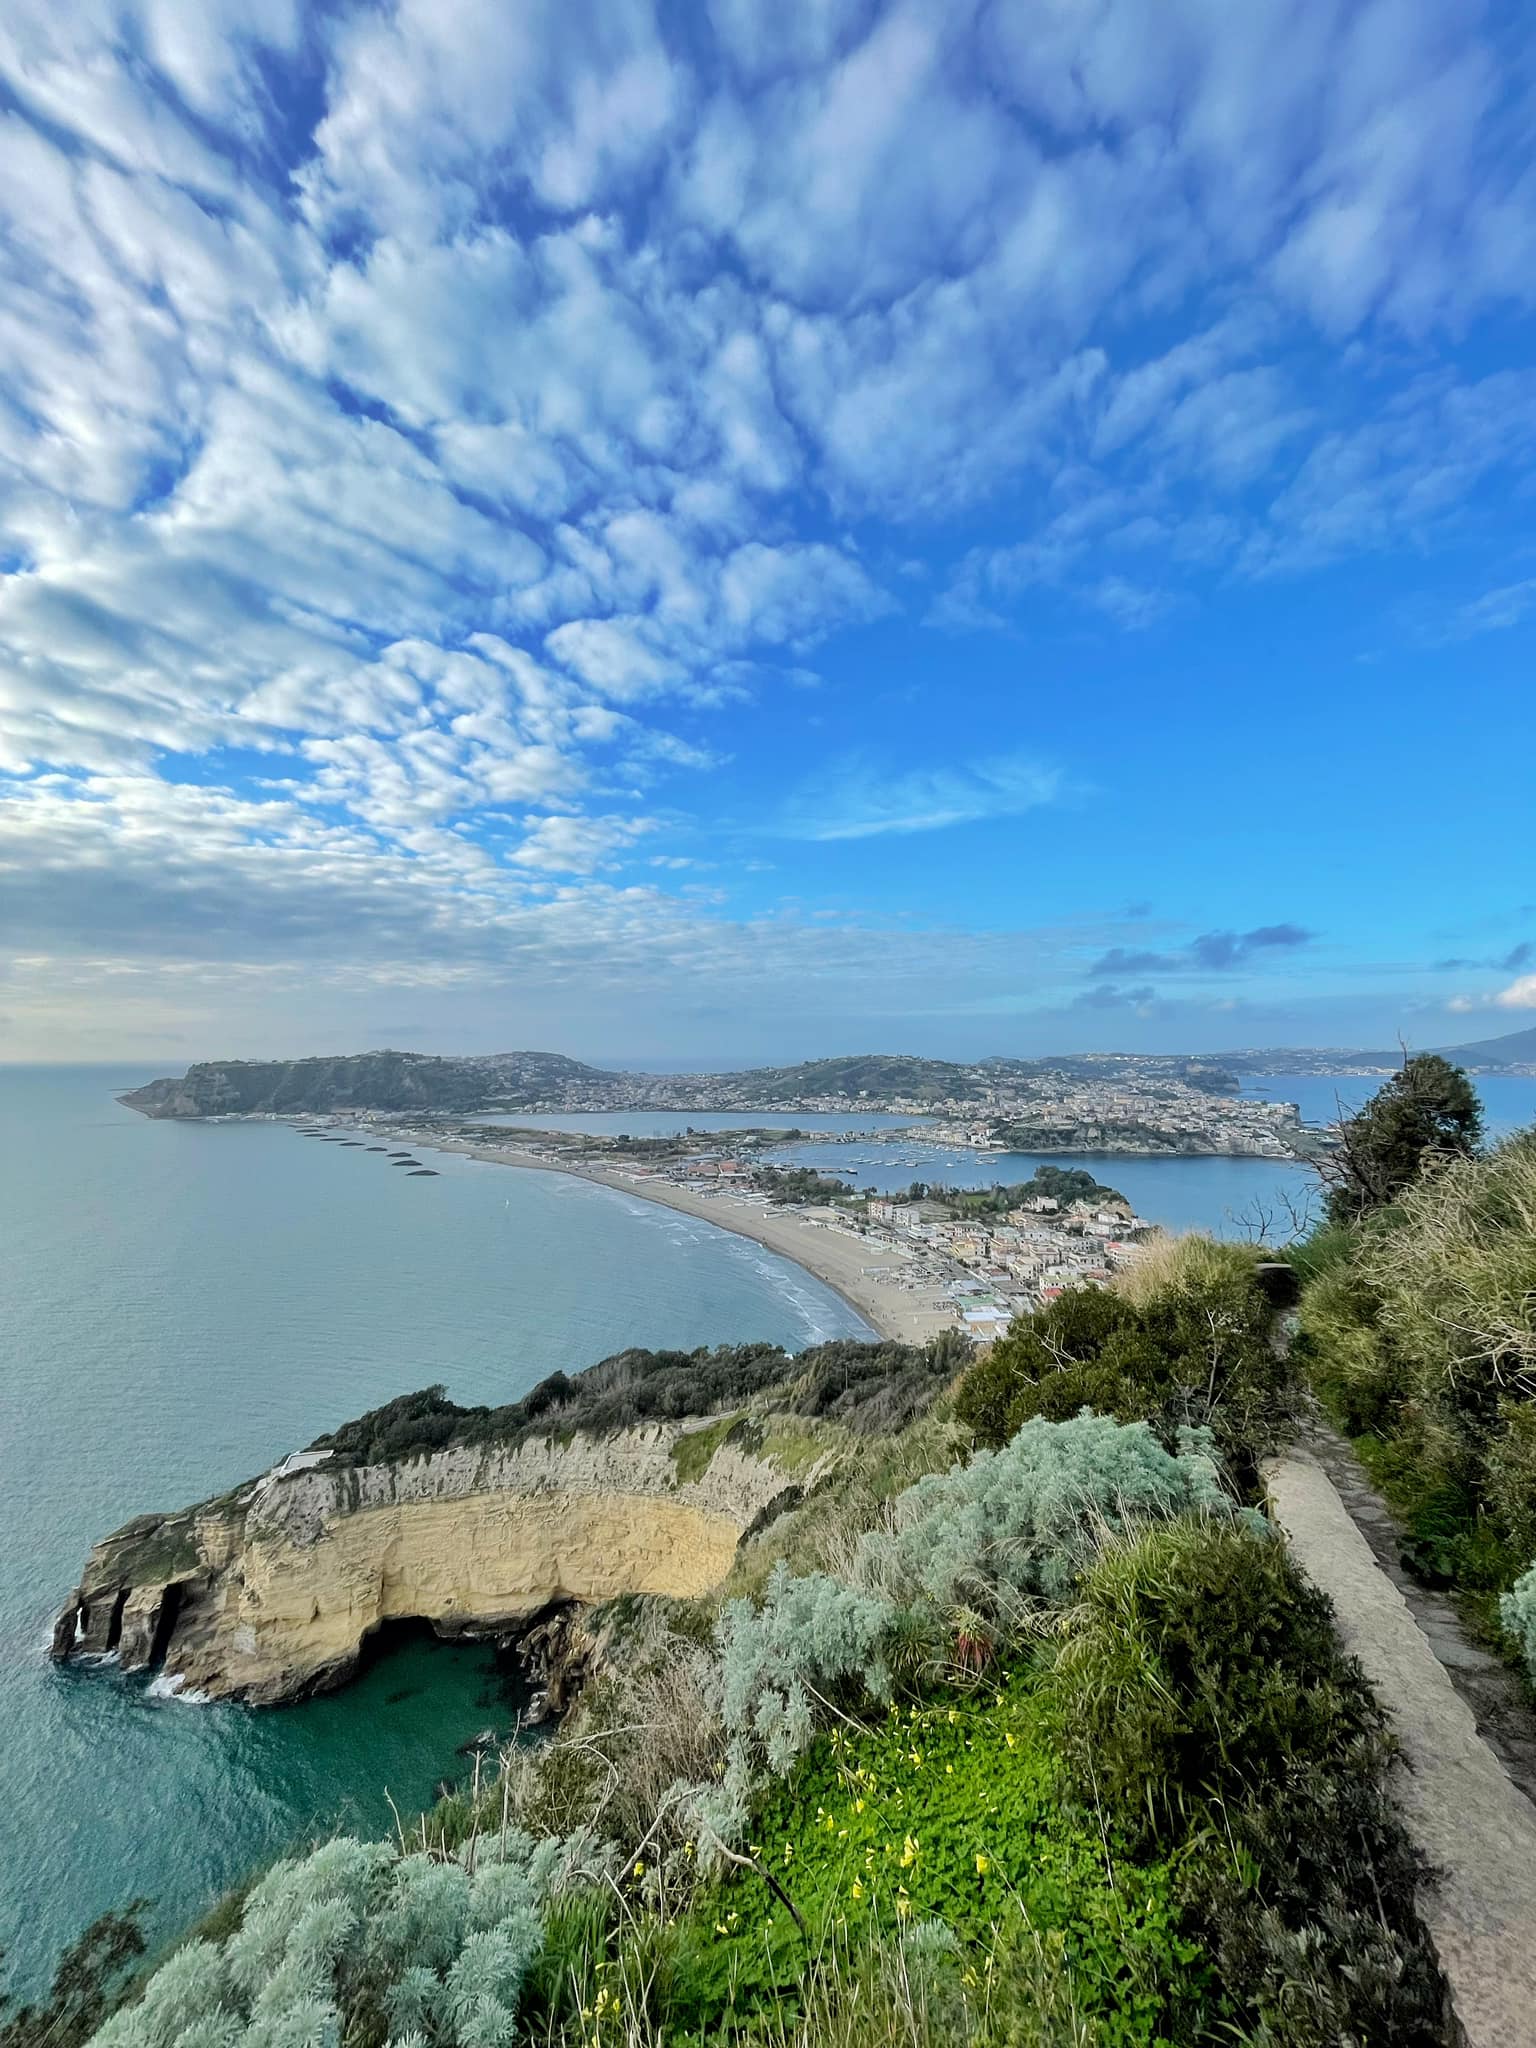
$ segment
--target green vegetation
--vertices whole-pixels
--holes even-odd
[[[1463,1070],[1432,1053],[1409,1058],[1357,1114],[1340,1122],[1337,1147],[1323,1158],[1321,1169],[1328,1191],[1328,1217],[1336,1223],[1353,1223],[1394,1201],[1412,1185],[1427,1162],[1472,1155],[1482,1136],[1481,1106]]]
[[[831,1419],[839,1451],[796,1512],[746,1540],[724,1595],[690,1604],[631,1598],[585,1617],[595,1675],[571,1720],[383,1844],[338,1843],[270,1872],[205,1937],[182,1948],[96,2036],[108,2048],[641,2048],[887,2048],[1186,2048],[1444,2044],[1440,1983],[1411,1903],[1418,1870],[1383,1788],[1388,1745],[1380,1710],[1283,1546],[1224,1479],[1217,1445],[1242,1483],[1288,1414],[1292,1394],[1252,1252],[1193,1238],[1163,1245],[1112,1293],[1074,1293],[970,1366],[965,1346],[825,1345],[792,1361],[759,1346],[687,1355],[628,1353],[513,1410],[455,1410],[434,1390],[336,1433],[347,1456],[436,1435],[550,1426],[550,1417],[716,1412],[674,1447],[679,1478],[698,1476],[727,1440],[760,1443],[777,1426],[801,1449]],[[956,1462],[956,1421],[992,1445]]]
[[[693,1483],[701,1478],[721,1446],[746,1419],[744,1412],[725,1416],[697,1430],[686,1432],[679,1436],[672,1447],[672,1457],[679,1481],[685,1484]]]
[[[1079,1123],[1043,1114],[1032,1117],[1024,1113],[995,1124],[991,1135],[1010,1150],[1029,1152],[1056,1151],[1109,1153],[1126,1151],[1155,1154],[1199,1154],[1211,1148],[1193,1132],[1176,1135],[1136,1118],[1093,1119],[1098,1134],[1090,1143],[1084,1140]]]
[[[1117,1829],[1106,1837],[1091,1809],[1062,1800],[1048,1677],[1026,1668],[993,1673],[985,1686],[935,1688],[878,1720],[834,1727],[753,1814],[752,1858],[775,1877],[779,1893],[744,1882],[709,1886],[670,1932],[668,1982],[651,2015],[659,2031],[696,2039],[716,2038],[723,2028],[763,2032],[829,1943],[857,1951],[906,1938],[915,1963],[932,1971],[930,1991],[986,2026],[981,2010],[1024,1987],[998,1985],[997,1928],[1039,1942],[1078,2018],[1103,2042],[1149,2042],[1188,2030],[1206,2002],[1208,1970],[1200,1946],[1179,1935],[1175,1872],[1167,1858],[1136,1859]]]
[[[123,1993],[123,1976],[144,1953],[146,1945],[140,1923],[149,1902],[137,1899],[121,1910],[104,1914],[67,1947],[57,1966],[48,1996],[39,2005],[26,2004],[7,2011],[8,2000],[0,1996],[0,2048],[76,2048],[94,2034]]]
[[[1536,1554],[1536,1132],[1526,1132],[1479,1158],[1430,1150],[1417,1178],[1352,1231],[1323,1233],[1302,1253],[1312,1272],[1302,1296],[1299,1356],[1330,1415],[1355,1442],[1363,1461],[1407,1526],[1407,1559],[1426,1580],[1456,1588],[1487,1629],[1496,1626],[1498,1601]]]
[[[982,1445],[1001,1445],[1029,1418],[1065,1419],[1085,1407],[1127,1421],[1144,1418],[1164,1444],[1174,1445],[1185,1428],[1209,1428],[1223,1457],[1242,1480],[1252,1482],[1256,1459],[1275,1447],[1295,1417],[1296,1397],[1291,1367],[1272,1341],[1274,1311],[1256,1276],[1257,1255],[1249,1248],[1191,1237],[1173,1240],[1121,1278],[1113,1290],[1071,1289],[1039,1312],[1019,1319],[965,1377],[956,1396],[956,1414]]]
[[[801,1166],[781,1167],[760,1164],[754,1171],[754,1186],[775,1205],[802,1205],[829,1206],[855,1198],[857,1192],[851,1184],[815,1169]]]
[[[1443,2038],[1436,1970],[1412,1905],[1419,1869],[1383,1783],[1391,1746],[1381,1708],[1334,1633],[1328,1601],[1302,1577],[1280,1542],[1234,1521],[1181,1519],[1145,1527],[1107,1545],[1083,1579],[1074,1628],[1054,1667],[1060,1700],[1058,1738],[1072,1785],[1124,1818],[1140,1850],[1178,1839],[1180,1925],[1200,1932],[1213,1962],[1217,2032],[1263,2043],[1430,2042]]]
[[[737,1094],[765,1103],[812,1097],[899,1099],[924,1103],[977,1099],[982,1093],[981,1081],[972,1071],[953,1063],[914,1056],[866,1054],[816,1060],[789,1067],[759,1069],[730,1077]]]
[[[1118,1191],[1099,1182],[1083,1169],[1064,1169],[1045,1164],[1038,1166],[1029,1181],[1010,1185],[998,1184],[983,1190],[956,1190],[940,1187],[924,1189],[924,1193],[942,1204],[957,1218],[980,1218],[1002,1215],[1040,1199],[1054,1200],[1062,1211],[1078,1202],[1129,1206]]]
[[[681,1351],[625,1350],[574,1376],[556,1372],[516,1402],[497,1407],[462,1406],[449,1400],[441,1384],[403,1395],[316,1440],[315,1448],[328,1448],[337,1460],[360,1464],[423,1456],[452,1444],[515,1445],[532,1437],[621,1430],[649,1420],[704,1416],[758,1399],[766,1410],[826,1418],[863,1432],[899,1427],[935,1398],[970,1355],[964,1339],[944,1334],[924,1346],[838,1339],[792,1356],[776,1345],[752,1344]]]

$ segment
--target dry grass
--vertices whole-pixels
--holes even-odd
[[[1180,1293],[1201,1294],[1213,1290],[1224,1280],[1252,1275],[1257,1254],[1247,1246],[1220,1241],[1200,1232],[1153,1236],[1135,1264],[1114,1275],[1112,1288],[1138,1307],[1145,1307],[1157,1297]]]
[[[1426,1173],[1403,1195],[1391,1226],[1367,1235],[1359,1259],[1360,1274],[1380,1297],[1379,1322],[1394,1346],[1424,1379],[1454,1383],[1467,1376],[1492,1381],[1503,1393],[1536,1399],[1536,1133],[1524,1133],[1480,1159],[1455,1158]]]
[[[584,1698],[568,1726],[542,1745],[510,1748],[503,1757],[501,1775],[486,1797],[499,1811],[504,1800],[512,1820],[536,1833],[568,1834],[583,1826],[624,1848],[656,1834],[659,1815],[665,1837],[666,1793],[675,1783],[717,1779],[723,1769],[725,1750],[718,1661],[709,1645],[676,1631],[660,1611],[646,1609],[637,1633]]]

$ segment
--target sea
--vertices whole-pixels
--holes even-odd
[[[1317,1219],[1322,1208],[1317,1174],[1293,1162],[1250,1157],[1073,1155],[983,1151],[942,1145],[926,1137],[924,1123],[908,1119],[913,1138],[865,1145],[815,1138],[774,1149],[763,1156],[774,1163],[813,1167],[872,1195],[906,1190],[916,1181],[959,1189],[1017,1184],[1030,1178],[1039,1164],[1084,1168],[1130,1201],[1140,1217],[1174,1230],[1200,1229],[1221,1236],[1274,1240],[1296,1234],[1291,1225]],[[1245,1076],[1242,1093],[1259,1100],[1295,1102],[1305,1123],[1324,1125],[1360,1107],[1380,1087],[1383,1076]],[[1536,1077],[1479,1077],[1475,1083],[1483,1102],[1487,1132],[1493,1138],[1536,1122]]]
[[[378,1154],[303,1138],[284,1125],[151,1122],[113,1100],[152,1071],[0,1068],[0,1987],[33,1996],[63,1945],[103,1911],[147,1895],[155,1932],[177,1929],[259,1863],[335,1829],[388,1830],[391,1795],[403,1813],[430,1802],[436,1783],[471,1768],[456,1749],[488,1726],[511,1727],[519,1703],[486,1650],[401,1640],[344,1693],[268,1713],[176,1700],[145,1680],[49,1664],[49,1628],[96,1539],[139,1512],[180,1507],[262,1471],[321,1432],[403,1391],[440,1381],[461,1402],[508,1402],[555,1369],[576,1370],[631,1344],[672,1348],[762,1338],[796,1349],[839,1334],[870,1335],[859,1315],[803,1269],[712,1225],[585,1182],[422,1152],[437,1178],[413,1178]]]
[[[459,1748],[487,1727],[510,1728],[520,1699],[488,1650],[398,1638],[341,1694],[266,1713],[169,1697],[160,1683],[49,1664],[49,1629],[94,1540],[136,1513],[182,1506],[262,1471],[324,1430],[405,1390],[441,1381],[459,1401],[511,1401],[555,1368],[573,1371],[621,1348],[767,1339],[794,1349],[834,1336],[868,1334],[855,1312],[802,1269],[718,1227],[587,1182],[418,1151],[437,1177],[416,1179],[378,1153],[304,1138],[285,1125],[149,1122],[115,1101],[152,1069],[0,1068],[0,1989],[35,1996],[64,1945],[101,1912],[147,1896],[151,1936],[163,1939],[263,1862],[341,1828],[375,1833],[469,1767]],[[1087,1166],[1156,1222],[1220,1229],[1310,1176],[1271,1160],[1055,1159]],[[1037,1160],[931,1146],[831,1144],[830,1136],[907,1119],[783,1117],[825,1135],[791,1151],[872,1191],[922,1178],[966,1186],[1027,1178]],[[1321,1121],[1367,1097],[1375,1081],[1256,1077],[1247,1086]],[[592,1130],[730,1129],[771,1119],[634,1113],[541,1121]],[[1536,1079],[1478,1082],[1496,1131],[1536,1121]]]

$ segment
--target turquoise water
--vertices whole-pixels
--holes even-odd
[[[438,1179],[413,1179],[375,1154],[301,1138],[284,1126],[150,1123],[111,1099],[148,1072],[0,1069],[0,1940],[12,1989],[34,1990],[64,1943],[100,1912],[140,1892],[153,1897],[160,1928],[179,1925],[262,1858],[339,1823],[380,1832],[390,1825],[386,1786],[403,1809],[429,1801],[438,1778],[465,1770],[455,1747],[515,1711],[487,1651],[412,1642],[388,1654],[342,1695],[269,1714],[156,1699],[141,1681],[51,1667],[45,1654],[50,1623],[96,1538],[139,1511],[182,1505],[259,1471],[326,1428],[403,1390],[440,1380],[461,1400],[507,1401],[556,1368],[574,1370],[630,1343],[669,1347],[764,1337],[792,1347],[865,1327],[843,1302],[797,1267],[713,1226],[586,1183],[431,1154]]]
[[[1039,1164],[1084,1168],[1131,1200],[1139,1215],[1170,1229],[1203,1229],[1219,1235],[1253,1236],[1261,1213],[1273,1219],[1270,1230],[1286,1234],[1285,1217],[1319,1207],[1317,1177],[1304,1166],[1259,1158],[1197,1157],[1150,1158],[983,1152],[934,1144],[921,1138],[892,1144],[833,1144],[812,1140],[776,1149],[767,1156],[775,1162],[813,1167],[847,1180],[863,1194],[905,1190],[915,1179],[965,1189],[1027,1180]],[[1305,1121],[1323,1123],[1364,1103],[1382,1083],[1380,1077],[1256,1076],[1244,1080],[1245,1092],[1263,1099],[1296,1102]],[[1536,1077],[1480,1077],[1474,1082],[1483,1101],[1488,1132],[1493,1138],[1536,1122]]]

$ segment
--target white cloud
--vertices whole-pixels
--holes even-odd
[[[1520,479],[1536,449],[1536,383],[1456,350],[1475,321],[1528,305],[1536,272],[1529,87],[1496,19],[1429,0],[1365,7],[1173,0],[1153,20],[1139,0],[1043,0],[1026,10],[924,0],[822,0],[665,13],[644,0],[416,0],[305,11],[295,0],[12,0],[0,34],[0,771],[69,770],[18,791],[66,925],[82,915],[69,864],[98,882],[108,830],[162,847],[165,873],[123,865],[170,958],[217,903],[238,949],[267,905],[275,932],[342,930],[384,892],[413,907],[445,961],[513,914],[547,930],[549,874],[601,871],[639,831],[628,806],[678,813],[650,784],[707,770],[725,751],[696,730],[707,715],[805,679],[805,650],[892,614],[914,559],[958,560],[931,613],[952,626],[1009,624],[1043,591],[1132,629],[1170,612],[1193,573],[1268,575],[1460,530]],[[1050,777],[1003,753],[995,763],[909,774],[833,768],[801,792],[795,830],[824,839],[924,829],[1050,800]],[[1463,611],[1467,633],[1513,623],[1529,586],[1509,580]],[[667,934],[676,908],[650,896],[632,914]],[[170,886],[196,854],[202,894]]]
[[[1536,974],[1522,976],[1494,995],[1493,1001],[1498,1007],[1516,1009],[1536,1009]]]
[[[544,871],[589,874],[599,867],[612,865],[611,857],[631,845],[639,836],[658,829],[659,820],[610,816],[578,818],[555,814],[533,821],[528,836],[510,858],[516,866]]]
[[[990,818],[1013,816],[1058,800],[1064,791],[1060,772],[1028,759],[1011,756],[925,770],[886,773],[859,759],[842,760],[808,780],[790,797],[777,828],[786,837],[825,842],[931,831]]]

